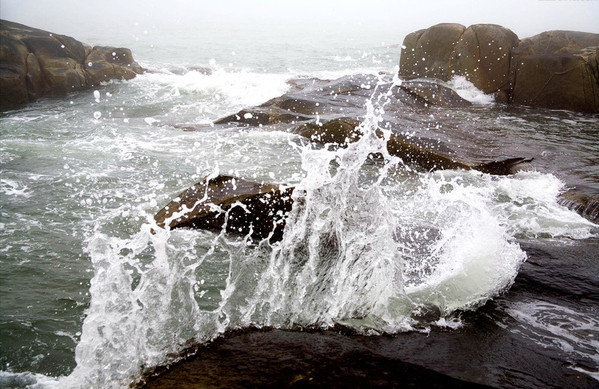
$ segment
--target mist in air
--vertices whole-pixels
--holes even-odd
[[[482,23],[498,24],[513,30],[521,39],[549,30],[574,30],[599,33],[599,1],[515,0],[490,2],[473,0],[454,2],[432,0],[403,2],[379,0],[367,1],[325,1],[309,0],[294,4],[269,0],[247,1],[233,0],[213,2],[183,0],[167,1],[154,0],[125,2],[112,0],[92,3],[70,0],[43,2],[32,0],[0,0],[0,18],[71,36],[91,44],[116,43],[133,47],[137,41],[155,45],[175,31],[187,29],[191,43],[202,34],[230,34],[229,39],[243,39],[243,34],[235,35],[238,31],[264,32],[264,38],[272,42],[291,40],[298,41],[298,34],[305,34],[305,39],[359,39],[361,35],[377,36],[382,43],[400,44],[407,33],[439,23],[449,22],[467,25]],[[183,47],[179,55],[185,55]]]

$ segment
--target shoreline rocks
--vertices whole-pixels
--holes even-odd
[[[43,97],[62,97],[71,92],[79,91],[99,86],[101,82],[105,82],[114,79],[131,79],[144,70],[135,62],[129,49],[97,46],[92,48],[71,37],[53,33],[0,19],[0,90],[0,110],[16,108]]]
[[[521,40],[510,30],[502,26],[490,24],[477,24],[467,28],[461,24],[443,23],[407,35],[404,40],[400,60],[399,76],[406,79],[421,78],[436,78],[447,81],[456,76],[464,76],[479,89],[486,93],[494,93],[498,102],[518,104],[542,108],[561,109],[593,113],[599,112],[599,34],[570,31],[549,31]]]

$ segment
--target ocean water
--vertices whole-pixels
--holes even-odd
[[[147,369],[173,362],[187,346],[208,342],[234,329],[274,327],[293,330],[342,326],[368,336],[430,331],[432,327],[453,331],[463,325],[460,313],[474,311],[494,300],[516,323],[506,330],[540,346],[559,350],[573,370],[597,378],[599,367],[599,313],[593,299],[574,304],[542,300],[543,293],[518,301],[502,300],[526,262],[530,245],[579,247],[587,259],[597,258],[596,245],[586,245],[598,237],[599,227],[557,203],[560,193],[573,186],[596,196],[599,192],[599,117],[568,112],[500,106],[460,78],[449,83],[474,107],[418,112],[406,136],[439,137],[469,160],[514,156],[535,157],[531,170],[504,177],[461,171],[418,172],[386,152],[385,141],[375,135],[385,103],[374,99],[363,105],[362,139],[343,150],[313,145],[284,128],[245,128],[215,125],[213,121],[287,92],[293,79],[333,79],[352,74],[395,74],[402,36],[389,36],[387,31],[353,32],[278,30],[206,27],[193,30],[173,27],[168,33],[137,25],[118,31],[84,30],[80,41],[130,47],[146,73],[128,81],[112,81],[100,88],[57,99],[44,99],[0,116],[0,307],[0,387],[127,387]],[[296,205],[289,218],[282,242],[271,244],[213,232],[184,230],[154,230],[153,215],[180,192],[208,175],[229,174],[252,180],[296,186]],[[381,160],[372,159],[373,151],[383,155]]]

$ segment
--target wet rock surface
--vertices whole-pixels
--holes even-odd
[[[190,351],[192,355],[178,363],[149,372],[138,386],[145,388],[281,388],[413,387],[422,388],[436,387],[553,388],[597,388],[597,381],[581,371],[593,371],[594,361],[577,354],[578,346],[565,337],[560,345],[543,339],[545,327],[555,325],[576,325],[576,321],[560,317],[558,312],[552,317],[530,317],[531,323],[525,324],[518,316],[521,305],[568,307],[572,309],[571,315],[582,312],[592,313],[598,301],[596,275],[599,270],[594,254],[599,248],[599,240],[587,240],[586,247],[565,245],[556,242],[520,241],[529,256],[509,292],[473,312],[464,312],[461,316],[462,326],[456,330],[433,326],[428,333],[411,332],[388,336],[359,336],[341,327],[327,331],[307,330],[298,332],[268,329],[231,332],[211,343]]]
[[[400,77],[409,79],[414,78],[435,78],[447,81],[450,78],[449,69],[450,60],[455,47],[458,41],[466,29],[463,25],[455,23],[442,23],[409,34],[404,38],[403,45],[403,49],[401,53],[399,73]]]
[[[473,136],[472,124],[457,122],[456,126],[465,137],[459,141],[458,149],[452,141],[456,134],[449,129],[444,133],[431,133],[422,128],[428,117],[439,109],[467,109],[473,106],[443,82],[432,80],[416,80],[395,84],[389,75],[354,75],[332,80],[306,79],[293,80],[290,91],[259,106],[248,108],[214,122],[220,126],[238,126],[268,130],[279,130],[298,134],[313,142],[344,147],[362,137],[360,126],[368,99],[374,99],[383,102],[385,107],[379,127],[390,131],[387,137],[387,151],[392,155],[400,157],[405,164],[421,171],[453,169],[474,170],[493,175],[510,175],[530,168],[535,155],[505,157],[505,152],[513,147],[501,148],[501,153],[481,155],[479,140]],[[204,181],[188,189],[155,216],[158,225],[164,228],[166,219],[171,219],[174,212],[189,211],[170,221],[169,228],[196,228],[220,231],[225,224],[225,215],[232,203],[239,200],[246,206],[250,205],[252,215],[241,207],[232,209],[225,230],[245,235],[252,231],[253,239],[265,239],[275,227],[271,241],[280,241],[284,227],[284,217],[292,207],[289,195],[294,188],[279,189],[276,185],[260,184],[239,178],[221,176],[216,178],[206,186]],[[578,196],[567,196],[568,206],[595,223],[594,213],[588,211],[588,193]],[[209,206],[193,207],[202,201],[208,204],[213,203],[223,211],[217,211]],[[406,136],[406,129],[415,129],[412,136]],[[266,200],[265,194],[272,190],[273,197]]]
[[[208,177],[183,192],[156,214],[155,219],[158,226],[164,228],[193,228],[220,231],[224,228],[228,232],[250,236],[255,239],[263,239],[268,238],[272,241],[280,240],[283,232],[285,217],[291,209],[293,202],[291,196],[293,191],[291,187],[283,188],[276,185],[259,183],[229,176]]]
[[[0,109],[11,109],[46,96],[64,96],[68,93],[100,86],[100,83],[114,79],[130,79],[143,71],[134,60],[130,50],[125,48],[103,47],[89,47],[71,37],[37,29],[8,21],[0,20],[0,29],[1,40],[0,49]]]

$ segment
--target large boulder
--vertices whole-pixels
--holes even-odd
[[[510,30],[498,25],[488,24],[473,25],[467,28],[460,24],[443,23],[407,35],[404,41],[400,59],[400,68],[399,75],[405,79],[422,78],[435,78],[447,81],[453,77],[459,75],[464,76],[478,88],[487,93],[504,92],[510,88],[510,69],[511,49],[519,43],[518,37]]]
[[[599,46],[599,34],[574,31],[569,31],[556,30],[552,31],[547,31],[531,37],[523,39],[518,46],[514,54],[518,56],[525,55],[560,54],[578,54],[585,48],[590,47]]]
[[[500,93],[506,96],[511,88],[510,67],[512,49],[520,43],[517,35],[510,30],[498,25],[486,24],[468,26],[455,45],[449,61],[449,76],[464,76],[479,89],[486,93]]]
[[[125,49],[102,47],[93,49],[88,53],[84,45],[73,38],[33,28],[13,22],[0,20],[0,87],[3,91],[0,95],[0,108],[10,108],[34,101],[43,96],[63,96],[70,92],[77,91],[96,86],[102,81],[113,79],[129,79],[142,72],[141,67],[134,61],[130,51]]]
[[[572,110],[586,112],[599,112],[599,34],[594,34],[570,31],[549,31],[530,38],[524,39],[514,51],[512,62],[514,82],[512,102],[529,106]]]
[[[155,221],[159,227],[172,229],[179,228],[190,228],[220,231],[224,228],[228,232],[244,235],[249,235],[254,239],[262,240],[268,237],[272,243],[281,240],[287,214],[291,211],[293,201],[291,197],[294,187],[281,187],[277,185],[259,183],[231,176],[218,176],[208,177],[181,193],[155,215]]]
[[[417,31],[407,35],[404,40],[400,60],[400,65],[399,76],[407,79],[416,78],[436,78],[446,81],[450,79],[449,64],[455,46],[466,29],[463,25],[455,23],[441,23],[426,29]]]

